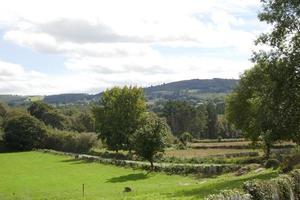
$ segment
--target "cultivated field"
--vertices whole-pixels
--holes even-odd
[[[219,156],[229,154],[247,153],[250,152],[259,152],[259,150],[247,149],[234,149],[224,148],[226,149],[220,148],[214,148],[212,149],[192,149],[178,150],[174,149],[172,150],[168,150],[165,152],[165,156],[168,157],[188,158],[207,157]]]
[[[243,182],[253,178],[262,179],[268,179],[277,175],[277,171],[265,170],[258,172],[254,172],[241,176],[236,176],[232,174],[223,175],[218,177],[210,178],[182,177],[174,175],[170,176],[162,173],[149,173],[144,171],[128,169],[114,166],[95,163],[88,163],[76,160],[70,157],[54,155],[37,152],[25,152],[21,153],[4,153],[0,154],[0,161],[1,165],[0,172],[0,199],[7,200],[57,200],[84,199],[88,200],[105,199],[202,199],[209,194],[213,193],[217,193],[221,190],[241,187]],[[124,187],[130,187],[133,191],[128,193],[123,192]],[[85,198],[82,194],[82,184],[85,184]]]

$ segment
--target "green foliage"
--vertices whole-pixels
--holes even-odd
[[[79,133],[67,131],[51,130],[49,130],[48,136],[45,142],[45,148],[50,149],[68,152],[81,153],[88,153],[93,146],[96,145],[97,141],[97,135],[94,133]]]
[[[207,106],[207,111],[208,119],[207,126],[208,138],[213,139],[217,138],[218,129],[217,128],[217,112],[215,103],[211,102],[209,102]]]
[[[0,118],[4,118],[6,115],[8,111],[7,107],[3,104],[0,102]]]
[[[95,130],[95,121],[92,115],[86,112],[82,113],[81,112],[79,116],[75,118],[73,125],[73,129],[79,132],[94,132]]]
[[[180,136],[180,134],[186,131],[191,133],[195,138],[199,138],[200,136],[204,136],[206,131],[206,123],[207,119],[205,106],[204,105],[200,105],[196,107],[191,104],[191,103],[183,101],[169,101],[164,104],[164,106],[162,116],[164,116],[167,120],[167,122],[171,128],[172,132],[175,136]]]
[[[259,19],[264,22],[268,23],[271,27],[270,31],[263,34],[258,38],[257,43],[267,46],[268,51],[260,51],[255,53],[253,59],[257,64],[267,63],[267,72],[272,83],[269,92],[267,94],[270,100],[268,104],[272,107],[273,113],[273,120],[276,125],[277,132],[287,136],[295,141],[299,143],[300,139],[300,72],[299,62],[300,54],[300,36],[299,32],[300,28],[300,14],[299,9],[300,3],[299,1],[281,0],[276,0],[272,1],[268,0],[262,0],[262,11],[259,15]]]
[[[293,149],[293,151],[286,155],[284,157],[283,161],[281,165],[281,168],[283,172],[288,172],[292,170],[297,166],[299,167],[300,163],[300,150],[299,145],[297,148]]]
[[[47,125],[49,125],[54,128],[61,129],[59,130],[67,129],[69,123],[66,117],[60,113],[53,107],[45,103],[37,101],[38,102],[33,102],[28,108],[28,112],[33,116],[42,121]]]
[[[265,163],[265,167],[268,168],[272,168],[277,169],[280,165],[280,161],[276,159],[268,159]]]
[[[188,132],[183,132],[180,136],[180,141],[185,145],[188,143],[186,142],[191,142],[193,138],[193,136]]]
[[[269,156],[271,146],[274,141],[288,139],[288,134],[282,134],[282,130],[280,127],[280,122],[277,116],[274,101],[272,98],[273,83],[268,72],[268,63],[260,63],[244,73],[241,78],[240,83],[231,95],[230,94],[227,100],[226,114],[229,122],[233,123],[236,127],[244,132],[246,137],[247,137],[256,142],[260,136],[262,137],[266,148],[266,156]]]
[[[46,130],[44,126],[40,121],[33,117],[27,114],[23,114],[19,115],[16,115],[12,117],[9,118],[5,123],[4,130],[4,134],[3,138],[6,145],[10,148],[14,150],[30,150],[34,148],[43,148],[46,137]]]
[[[128,87],[126,86],[122,88],[117,87],[107,90],[103,93],[101,100],[98,105],[93,108],[93,110],[96,122],[96,130],[99,134],[100,138],[106,143],[109,149],[117,151],[121,149],[132,149],[132,145],[130,141],[131,137],[138,128],[142,125],[143,121],[143,116],[146,110],[146,106],[142,88],[134,87]]]
[[[286,176],[281,176],[277,178],[270,181],[252,181],[246,182],[244,186],[244,190],[251,195],[252,199],[259,200],[274,200],[272,199],[288,200],[295,199],[295,195],[296,196],[300,195],[297,193],[298,189],[296,191],[294,185],[295,183],[294,176],[290,176],[284,175]],[[298,173],[300,172],[296,172],[294,173]]]
[[[0,104],[0,141],[2,140],[3,132],[3,128],[5,127],[3,127],[6,116],[8,111],[7,110],[6,106],[1,103]]]
[[[218,194],[210,195],[204,200],[251,200],[251,196],[249,194],[245,194],[239,191],[235,190],[225,190]]]
[[[139,129],[135,132],[133,140],[134,145],[134,149],[137,155],[141,156],[147,160],[151,163],[151,167],[153,168],[153,158],[156,154],[160,152],[164,152],[164,148],[166,147],[166,137],[170,129],[165,121],[162,119],[153,114],[149,114],[146,118],[145,124]]]

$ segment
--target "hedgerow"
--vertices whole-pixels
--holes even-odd
[[[242,200],[246,199],[257,200],[300,200],[300,170],[295,170],[287,175],[283,175],[277,178],[271,180],[265,181],[259,180],[254,180],[244,183],[244,193],[236,191],[228,191],[221,193],[217,195],[211,195],[205,199],[208,200]]]

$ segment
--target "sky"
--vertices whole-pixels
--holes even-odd
[[[127,85],[147,86],[188,79],[237,78],[247,69],[253,65],[250,61],[251,53],[255,49],[254,42],[258,35],[266,30],[267,26],[257,19],[260,6],[259,0],[132,0],[42,0],[28,0],[24,1],[10,0],[1,2],[0,13],[0,94],[41,95],[68,93],[97,93],[111,87]]]

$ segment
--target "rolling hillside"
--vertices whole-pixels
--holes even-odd
[[[214,79],[196,79],[173,82],[145,88],[145,94],[148,102],[152,102],[168,100],[187,100],[197,102],[210,98],[222,97],[228,93],[238,84],[238,80],[234,79],[222,79],[216,78]],[[30,103],[32,101],[38,100],[42,100],[50,104],[86,104],[95,101],[99,100],[102,93],[94,94],[75,93],[73,94],[63,94],[43,96],[29,96],[7,95],[0,95],[0,102],[4,102],[10,105],[21,105]]]

